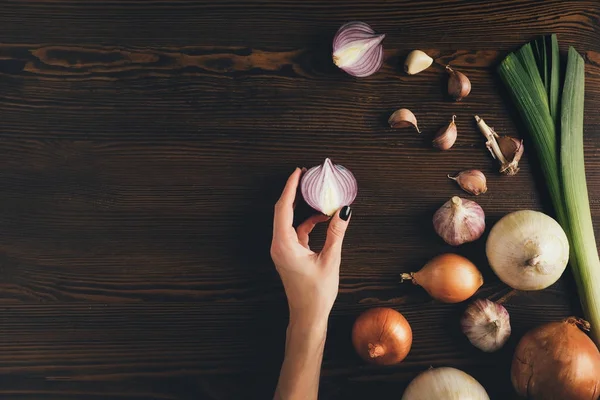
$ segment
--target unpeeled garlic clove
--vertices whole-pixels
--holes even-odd
[[[448,94],[456,100],[454,101],[461,101],[464,97],[468,96],[471,90],[471,83],[465,74],[462,73],[453,69],[447,64],[446,69],[449,75],[448,86]]]
[[[500,162],[500,172],[510,176],[515,175],[519,170],[518,164],[524,152],[523,141],[509,136],[500,136],[490,127],[486,124],[484,120],[477,115],[474,116],[474,117],[481,132],[487,140],[486,146],[494,158]]]
[[[397,110],[392,114],[388,120],[388,122],[391,128],[401,128],[413,126],[417,131],[418,133],[422,133],[421,132],[418,126],[416,117],[410,110],[403,108]]]
[[[412,75],[416,74],[430,67],[433,63],[433,59],[424,52],[420,50],[414,50],[409,53],[405,61],[404,69],[407,74]]]
[[[436,233],[447,243],[453,246],[458,246],[464,243],[475,241],[481,237],[485,229],[485,215],[483,209],[474,201],[454,196],[437,210],[433,217],[433,223]]]
[[[446,126],[440,129],[433,140],[433,146],[441,150],[447,150],[451,148],[454,144],[457,138],[457,128],[455,122],[456,115],[453,115],[450,123]]]
[[[457,182],[458,185],[465,191],[476,196],[487,192],[486,176],[480,171],[473,169],[469,169],[461,172],[453,177],[449,175],[447,177]]]
[[[509,339],[511,332],[510,318],[506,309],[501,305],[486,299],[478,299],[469,305],[465,311],[461,319],[461,328],[463,332],[474,346],[485,352],[493,352],[499,350]]]

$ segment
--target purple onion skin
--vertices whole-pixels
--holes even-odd
[[[354,202],[358,192],[357,183],[353,174],[346,168],[340,165],[334,165],[328,157],[322,165],[315,166],[308,170],[302,178],[300,185],[302,195],[308,205],[314,209],[324,214],[331,216],[340,208]]]
[[[366,77],[372,75],[380,69],[383,63],[383,47],[381,43],[386,34],[375,34],[374,30],[366,23],[357,21],[353,21],[347,23],[340,27],[333,40],[333,55],[334,63],[340,68],[349,74],[356,77]],[[345,52],[349,47],[353,47],[353,55],[359,55],[355,58],[350,56],[352,62],[346,64]]]

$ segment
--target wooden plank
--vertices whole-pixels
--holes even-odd
[[[267,398],[271,395],[283,352],[286,312],[284,303],[265,302],[253,304],[243,302],[205,303],[149,303],[136,304],[109,304],[87,303],[79,304],[7,305],[0,308],[0,322],[3,328],[0,338],[0,395],[10,399],[57,398],[166,399]],[[327,342],[323,383],[323,398],[341,398],[373,391],[373,396],[382,397],[401,392],[406,382],[426,367],[450,364],[463,368],[500,393],[511,393],[507,372],[511,352],[482,357],[459,332],[457,320],[463,305],[420,304],[398,306],[413,326],[416,339],[410,354],[402,365],[384,369],[365,365],[352,351],[348,333],[355,316],[369,306],[337,302],[328,333],[336,339]],[[518,338],[527,328],[568,315],[569,307],[527,304],[509,307]],[[507,346],[510,350],[516,344],[514,338]]]
[[[345,244],[338,299],[331,318],[323,370],[321,399],[398,398],[412,377],[429,366],[453,365],[470,373],[482,382],[494,400],[514,398],[509,379],[510,357],[518,339],[530,327],[581,312],[570,274],[544,292],[517,293],[499,282],[485,262],[484,240],[452,250],[431,229],[431,215],[450,196],[463,193],[445,175],[469,168],[480,168],[488,177],[489,192],[477,199],[486,212],[488,229],[507,212],[525,208],[548,211],[549,204],[531,154],[525,156],[518,176],[500,177],[471,116],[478,113],[501,133],[517,136],[523,131],[494,70],[506,52],[543,33],[556,32],[563,51],[573,44],[586,58],[585,156],[592,211],[600,244],[600,115],[595,111],[600,103],[600,4],[596,1],[448,0],[364,2],[278,1],[135,1],[8,0],[0,10],[0,391],[2,399],[196,399],[262,399],[271,397],[282,358],[287,309],[283,289],[269,257],[273,205],[288,174],[297,166],[312,166],[329,157],[353,170],[360,186]],[[465,305],[442,305],[432,301],[421,288],[397,283],[399,274],[417,269],[435,254],[453,250],[468,256],[481,268],[486,283],[476,295],[504,302],[512,315],[514,333],[505,351],[488,356],[471,347],[456,324]],[[362,310],[381,305],[394,307],[406,315],[415,333],[413,350],[402,365],[385,369],[365,365],[353,352],[350,341],[351,323]],[[331,40],[339,25],[351,19],[362,19],[385,34],[385,62],[381,71],[369,78],[354,80],[331,63]],[[446,99],[444,66],[449,63],[467,74],[473,83],[472,94],[458,105]],[[456,113],[460,137],[452,151],[441,153],[430,147],[431,136]],[[434,67],[409,78],[401,72],[404,56],[417,47],[434,56]],[[399,106],[414,110],[424,134],[388,128],[387,117]],[[313,237],[316,248],[323,242],[324,226],[319,226]],[[298,205],[297,221],[312,213],[306,205]]]

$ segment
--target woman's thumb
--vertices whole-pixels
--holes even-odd
[[[342,246],[345,233],[348,226],[352,210],[349,206],[344,206],[337,212],[331,220],[328,229],[325,243],[322,252],[325,255],[341,255]]]

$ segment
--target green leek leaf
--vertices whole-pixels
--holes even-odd
[[[562,98],[561,131],[561,165],[564,197],[570,233],[572,264],[580,298],[584,311],[592,327],[592,336],[597,344],[600,344],[600,259],[597,251],[585,175],[583,132],[584,104],[584,60],[572,46],[568,53],[568,59]]]

